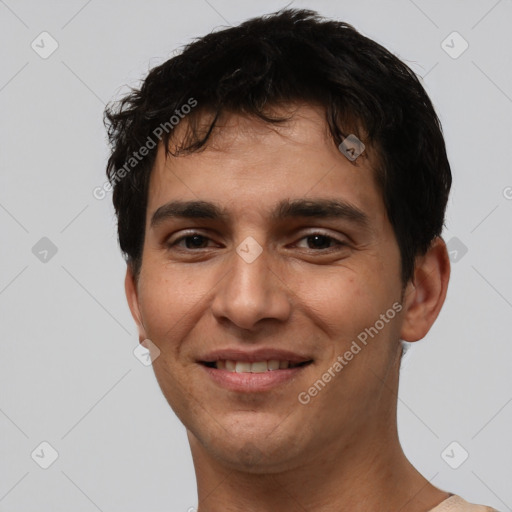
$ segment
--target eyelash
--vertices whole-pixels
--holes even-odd
[[[318,231],[303,236],[298,240],[301,240],[316,236],[321,236],[325,238],[330,242],[335,242],[336,246],[343,247],[347,246],[347,243],[341,241],[324,232]],[[195,236],[199,236],[206,240],[211,240],[210,238],[197,231],[193,231],[182,236],[173,242],[166,244],[168,248],[172,248],[182,241],[186,240],[188,238],[192,238]],[[186,248],[181,247],[180,249],[186,251],[198,252],[199,250],[208,249],[208,247],[201,247],[196,249],[192,249]],[[324,249],[307,249],[316,252],[325,252],[333,249],[335,247],[331,247]]]

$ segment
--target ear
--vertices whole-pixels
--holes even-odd
[[[408,283],[404,293],[404,314],[400,338],[405,341],[412,342],[420,340],[427,334],[437,317],[445,301],[450,274],[450,262],[445,242],[441,237],[437,237],[425,255],[417,258],[413,277]]]
[[[133,318],[138,328],[139,334],[139,343],[147,338],[141,315],[138,298],[137,282],[134,276],[131,266],[128,263],[125,279],[125,291],[128,304]]]

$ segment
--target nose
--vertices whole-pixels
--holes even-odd
[[[234,251],[227,263],[231,268],[220,282],[211,306],[214,317],[221,322],[229,322],[244,330],[253,330],[261,326],[263,320],[277,320],[283,322],[289,318],[291,311],[290,291],[280,274],[271,268],[271,261],[267,249],[264,249],[254,261],[246,260]]]

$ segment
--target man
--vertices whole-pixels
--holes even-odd
[[[412,71],[393,55],[346,24],[322,19],[312,11],[286,10],[208,35],[186,47],[183,52],[150,72],[142,86],[105,112],[112,150],[107,169],[117,215],[120,246],[127,259],[126,294],[142,342],[150,351],[157,380],[168,402],[186,428],[196,472],[200,512],[259,511],[482,511],[491,509],[469,503],[429,483],[407,460],[398,441],[396,411],[402,341],[414,342],[426,336],[445,300],[451,266],[441,234],[451,178],[441,127],[430,100]]]

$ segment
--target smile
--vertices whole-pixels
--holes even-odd
[[[255,361],[248,361],[228,359],[221,359],[216,361],[200,361],[200,365],[215,385],[232,392],[243,393],[256,393],[267,392],[286,383],[291,382],[311,364],[314,360],[296,361],[274,359]]]
[[[266,360],[250,362],[248,361],[222,360],[201,363],[208,367],[221,370],[225,370],[229,372],[244,373],[261,373],[269,371],[273,371],[299,367],[309,365],[312,361],[310,360],[296,363],[288,360],[281,360],[274,359],[270,360]]]

